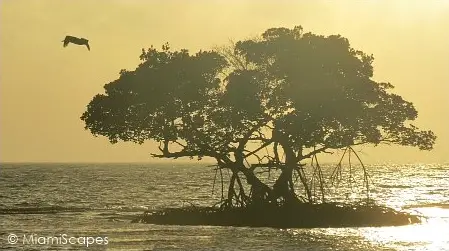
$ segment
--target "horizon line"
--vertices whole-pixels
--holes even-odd
[[[163,163],[172,164],[171,162],[190,164],[196,163],[201,164],[216,164],[216,162],[210,161],[183,160],[165,159],[167,160],[147,161],[0,161],[0,165],[5,164],[159,164]],[[366,162],[366,164],[376,165],[381,164],[396,164],[400,165],[411,164],[440,164],[446,165],[444,164],[449,164],[449,161],[438,162],[432,161],[434,162],[417,162],[419,161],[411,162],[393,162],[389,161],[379,162],[370,162]],[[337,164],[337,162],[325,161],[320,164]]]

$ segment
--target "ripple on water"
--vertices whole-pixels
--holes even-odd
[[[94,164],[8,165],[1,165],[0,191],[8,191],[0,196],[0,207],[4,209],[29,207],[40,209],[47,207],[76,208],[88,208],[85,212],[62,212],[47,214],[2,214],[2,234],[29,231],[45,234],[68,232],[75,235],[92,234],[109,235],[111,242],[107,250],[141,250],[153,248],[157,250],[299,250],[350,250],[442,250],[449,245],[447,241],[449,198],[449,165],[397,165],[393,166],[379,165],[368,167],[373,181],[371,197],[380,204],[413,210],[429,217],[425,223],[411,226],[384,228],[297,229],[283,230],[267,228],[255,228],[164,226],[145,224],[130,224],[130,218],[144,210],[193,204],[201,206],[213,204],[221,198],[220,186],[216,185],[212,196],[212,185],[215,173],[212,168],[192,165],[182,165],[178,166],[141,164]],[[363,199],[354,192],[364,192],[363,186],[351,187],[343,180],[331,196],[337,200],[353,199],[355,201]],[[364,181],[361,172],[354,172],[354,179]],[[0,249],[11,248],[0,242]],[[324,167],[327,176],[333,169]]]

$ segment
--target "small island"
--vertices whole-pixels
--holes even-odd
[[[226,226],[255,227],[291,228],[338,227],[367,227],[390,226],[396,226],[421,223],[421,220],[419,216],[397,211],[390,208],[383,208],[379,206],[364,206],[344,205],[324,203],[317,204],[303,203],[295,206],[261,207],[250,207],[243,208],[237,207],[225,209],[219,209],[211,207],[195,208],[197,207],[183,208],[168,208],[163,210],[152,212],[147,212],[131,222],[135,222],[169,225],[203,225]]]
[[[142,49],[141,62],[135,70],[121,70],[119,78],[105,85],[105,93],[94,96],[81,118],[85,123],[85,128],[96,136],[105,136],[113,143],[125,141],[141,144],[148,140],[159,143],[159,152],[151,155],[155,158],[206,158],[214,160],[216,176],[213,186],[221,186],[221,200],[217,206],[205,207],[167,208],[160,211],[146,213],[134,221],[157,224],[274,227],[284,228],[303,227],[335,227],[405,225],[421,222],[419,216],[374,204],[369,196],[370,186],[369,174],[355,148],[364,145],[393,144],[431,150],[437,138],[432,131],[420,129],[412,124],[418,114],[412,103],[391,91],[395,87],[387,82],[373,81],[373,56],[351,47],[348,40],[340,35],[323,36],[304,31],[300,25],[293,28],[270,28],[259,37],[240,41],[224,46],[191,54],[185,49],[172,51],[168,43],[159,50],[154,48]],[[366,202],[357,204],[343,204],[327,200],[327,187],[342,178],[341,171],[353,172],[357,167],[364,175],[348,182],[361,182],[366,192]],[[341,158],[330,175],[325,175],[319,156],[342,151]],[[348,159],[348,168],[343,168],[343,158]],[[263,174],[272,178],[270,182],[262,178]]]

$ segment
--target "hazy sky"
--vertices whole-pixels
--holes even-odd
[[[449,100],[449,1],[391,1],[317,1],[313,0],[295,1],[210,1],[156,1],[132,0],[112,1],[88,0],[66,1],[61,0],[47,1],[0,0],[0,120],[0,161],[75,161],[79,162],[102,161],[110,162],[149,161],[149,152],[155,149],[154,144],[135,145],[127,143],[112,145],[104,138],[96,138],[84,129],[84,124],[79,118],[94,95],[103,91],[103,85],[117,78],[121,68],[133,69],[137,66],[141,49],[154,45],[158,48],[167,41],[176,49],[187,48],[193,52],[201,48],[206,49],[225,43],[230,39],[241,39],[260,34],[268,28],[303,26],[305,31],[326,35],[340,34],[348,38],[352,46],[375,55],[375,80],[391,82],[396,87],[395,92],[414,103],[420,113],[416,125],[433,130],[439,136],[434,151],[422,152],[416,149],[397,147],[365,148],[363,158],[370,162],[449,162]],[[70,45],[63,49],[61,41],[68,34],[90,39],[91,52],[84,47]]]

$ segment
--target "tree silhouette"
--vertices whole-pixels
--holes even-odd
[[[105,85],[105,94],[99,94],[94,97],[81,117],[92,134],[106,136],[113,144],[120,140],[141,143],[147,140],[158,142],[160,152],[152,154],[156,158],[205,157],[215,158],[218,173],[227,168],[231,173],[227,195],[223,197],[222,206],[228,207],[254,205],[283,205],[302,201],[313,202],[318,200],[318,196],[313,192],[311,180],[318,177],[321,188],[321,201],[324,202],[323,177],[318,163],[317,154],[342,149],[353,151],[352,146],[363,145],[393,144],[417,147],[422,150],[431,150],[436,138],[432,131],[421,131],[411,123],[418,115],[412,103],[391,92],[392,84],[373,81],[373,56],[351,48],[348,40],[340,35],[322,36],[304,32],[301,26],[290,28],[272,28],[264,32],[260,38],[244,40],[222,50],[201,51],[193,55],[186,50],[172,51],[166,43],[160,51],[152,47],[142,51],[140,64],[132,71],[122,70],[118,79]],[[273,185],[262,181],[255,172],[260,171],[270,172],[275,169],[279,172]],[[306,174],[304,160],[314,159],[317,174],[311,177]],[[298,187],[305,195],[298,194]],[[243,178],[249,186],[244,185]]]

